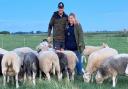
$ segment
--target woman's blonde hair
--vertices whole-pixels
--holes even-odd
[[[70,13],[69,16],[73,16],[75,20],[74,24],[79,24],[78,20],[77,19],[75,14],[74,13]]]

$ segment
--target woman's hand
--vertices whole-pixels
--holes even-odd
[[[51,42],[52,41],[52,37],[50,36],[47,38],[48,42]]]

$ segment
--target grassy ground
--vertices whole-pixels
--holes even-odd
[[[27,82],[28,83],[22,84],[24,83],[20,83],[20,88],[18,89],[112,89],[112,85],[111,81],[105,81],[102,85],[98,85],[94,82],[95,83],[88,84],[84,83],[82,77],[80,76],[76,76],[74,82],[69,82],[69,83],[65,81],[64,80],[59,82],[59,81],[56,80],[56,77],[52,78],[52,80],[53,81],[49,82],[45,80],[39,81],[37,78],[37,84],[34,88],[32,84]],[[35,49],[36,45],[40,43],[40,41],[44,38],[46,38],[46,36],[32,35],[0,35],[0,47],[2,47],[8,50],[11,50],[18,47],[26,46],[33,47],[31,48]],[[96,35],[94,36],[85,36],[85,39],[86,45],[99,45],[103,43],[103,42],[107,43],[110,47],[117,49],[119,52],[120,53],[128,53],[128,37],[116,37],[110,36],[112,37],[107,37],[103,35]],[[128,79],[128,77],[120,76],[117,83],[116,89],[128,89],[128,83],[127,85]],[[15,87],[15,86],[11,84],[7,84],[7,86],[5,87],[2,86],[2,76],[0,79],[0,89],[14,89]]]

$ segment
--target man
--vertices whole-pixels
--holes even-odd
[[[65,14],[64,9],[64,5],[61,1],[58,5],[58,11],[54,12],[54,14],[53,14],[49,24],[48,31],[48,41],[51,41],[51,32],[53,28],[53,47],[57,50],[59,50],[64,49],[65,41],[64,43],[65,37],[65,31],[66,25],[68,22],[68,16]]]

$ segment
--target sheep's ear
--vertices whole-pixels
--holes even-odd
[[[48,42],[48,40],[47,39],[43,39],[42,42],[45,42],[43,41]]]
[[[108,44],[103,42],[102,45],[104,47],[109,47]]]
[[[39,49],[38,48],[37,53],[41,52],[41,49]]]
[[[103,46],[106,45],[104,42],[102,44]]]

